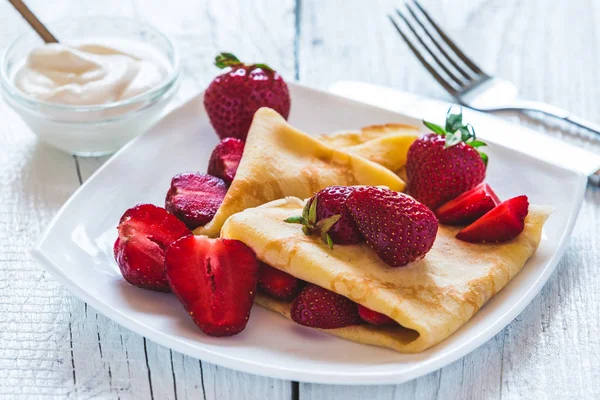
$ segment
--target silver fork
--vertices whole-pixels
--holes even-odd
[[[600,135],[600,126],[570,113],[566,110],[545,103],[520,99],[515,85],[506,80],[487,74],[462,52],[441,28],[433,20],[417,0],[413,0],[412,3],[406,3],[408,14],[396,9],[397,17],[388,15],[395,28],[422,64],[443,87],[462,105],[481,111],[497,111],[504,110],[535,111],[558,118]]]

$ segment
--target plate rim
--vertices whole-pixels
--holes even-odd
[[[512,305],[496,320],[487,326],[473,338],[457,345],[448,351],[422,361],[409,369],[367,372],[363,371],[338,373],[334,371],[302,371],[292,368],[273,367],[267,364],[217,353],[207,348],[195,347],[170,334],[158,330],[131,317],[121,310],[104,303],[100,298],[90,295],[73,280],[66,276],[62,268],[54,263],[45,253],[44,244],[63,214],[74,200],[93,180],[99,174],[126,150],[155,128],[151,127],[147,132],[133,140],[113,155],[78,188],[61,207],[46,228],[43,234],[32,251],[33,258],[39,263],[70,291],[108,318],[152,341],[166,347],[216,365],[247,373],[286,380],[313,383],[343,385],[362,385],[399,384],[433,372],[465,356],[489,340],[515,319],[542,289],[554,271],[563,255],[579,214],[584,198],[587,181],[585,174],[520,153],[549,167],[560,169],[574,175],[574,179],[579,180],[575,194],[576,200],[571,210],[556,249],[541,273],[520,299]],[[393,111],[347,98],[343,96],[295,82],[287,82],[293,89],[306,90],[329,96],[364,107],[380,110],[411,118],[398,111]],[[203,90],[174,109],[161,119],[157,124],[180,110],[203,95]],[[517,152],[499,144],[494,144],[510,152]]]

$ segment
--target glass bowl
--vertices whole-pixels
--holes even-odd
[[[168,74],[161,84],[146,92],[120,101],[100,105],[80,106],[65,105],[45,102],[28,95],[16,88],[13,82],[13,75],[33,49],[42,45],[42,41],[35,32],[25,34],[16,39],[4,52],[0,60],[0,86],[2,94],[8,104],[14,109],[41,140],[55,147],[75,155],[84,156],[97,156],[113,153],[133,138],[144,132],[161,117],[161,112],[177,91],[180,78],[180,65],[178,52],[167,36],[151,26],[128,18],[112,17],[87,17],[83,18],[63,20],[49,24],[49,29],[62,42],[67,43],[71,40],[77,42],[95,38],[115,41],[124,39],[128,42],[141,42],[162,56],[168,64],[169,70]]]

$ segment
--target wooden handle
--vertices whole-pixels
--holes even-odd
[[[13,6],[46,43],[58,43],[58,41],[46,27],[40,21],[30,9],[24,4],[22,0],[8,0]]]

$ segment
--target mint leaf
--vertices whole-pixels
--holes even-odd
[[[446,136],[446,134],[447,132],[440,126],[427,121],[423,120],[423,124],[428,128],[432,130],[432,132],[433,132],[442,136]]]

